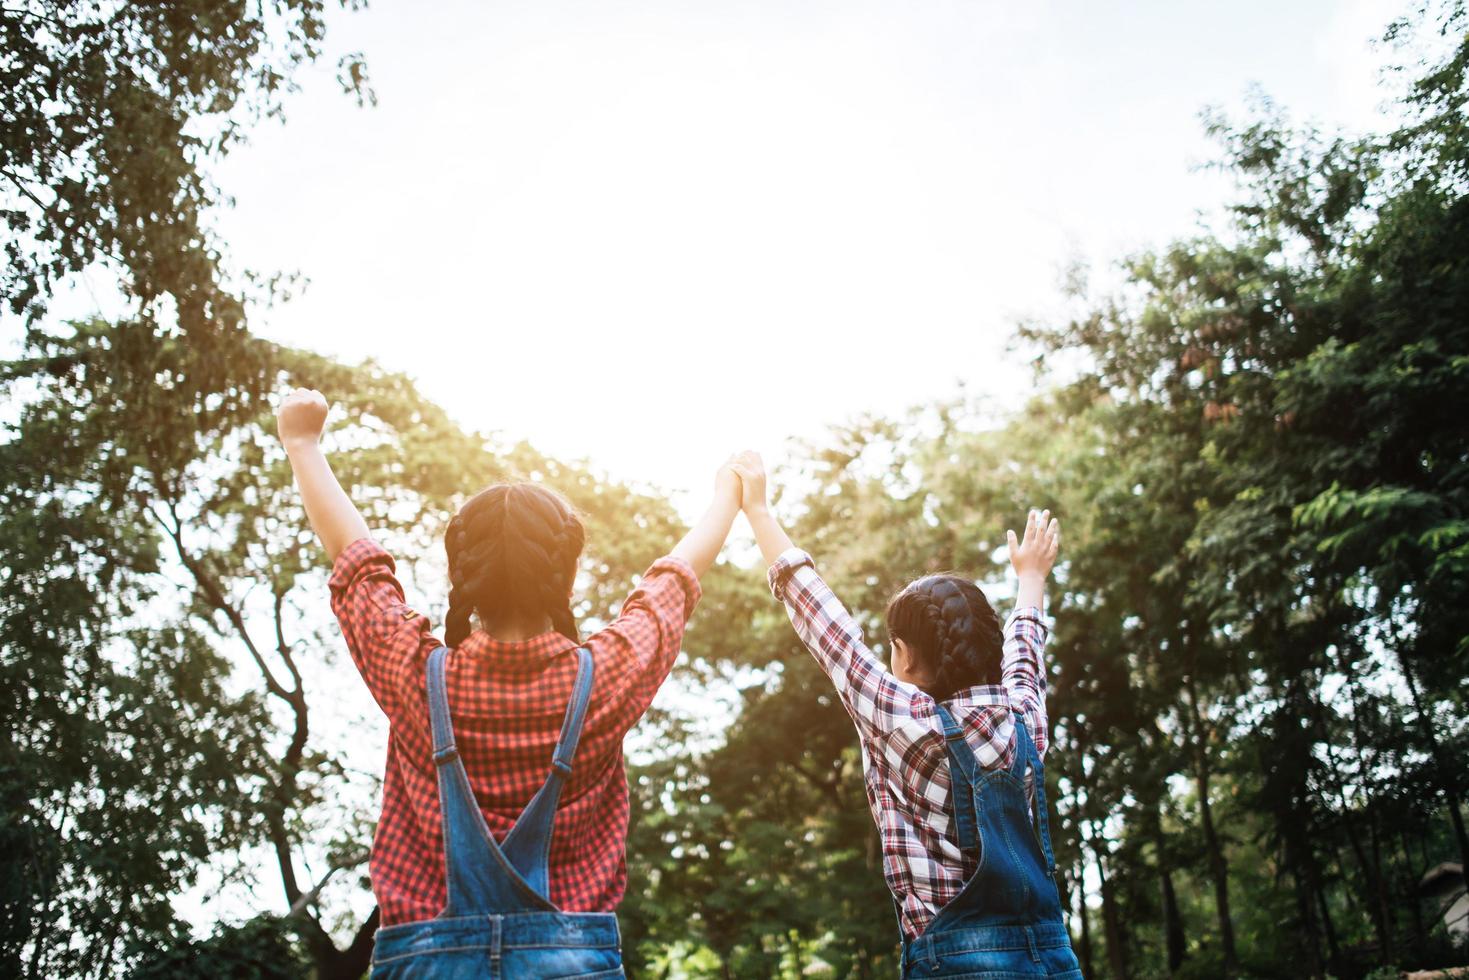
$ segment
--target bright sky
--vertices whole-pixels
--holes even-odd
[[[518,2],[378,5],[330,19],[330,53],[364,50],[381,104],[361,111],[337,90],[330,63],[306,75],[284,126],[266,123],[217,173],[238,204],[218,222],[237,266],[305,272],[312,284],[303,296],[254,320],[261,333],[354,360],[369,356],[408,372],[469,427],[502,430],[555,454],[589,458],[615,476],[700,492],[727,451],[751,444],[778,458],[787,436],[812,436],[862,410],[891,411],[953,391],[958,381],[1002,407],[1026,395],[1030,374],[1003,353],[1016,317],[1058,312],[1060,271],[1077,258],[1104,272],[1118,256],[1195,229],[1199,212],[1225,200],[1226,181],[1194,168],[1214,155],[1197,116],[1205,104],[1239,108],[1254,83],[1301,117],[1331,126],[1370,127],[1381,98],[1370,41],[1401,7],[1396,1],[1238,0],[1229,3],[959,2]]]

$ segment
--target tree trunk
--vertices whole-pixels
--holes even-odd
[[[1369,891],[1367,910],[1384,957],[1389,958],[1393,947],[1390,904],[1385,900],[1385,890],[1382,884],[1380,864],[1369,859],[1363,843],[1355,812],[1345,794],[1345,786],[1339,775],[1340,767],[1328,741],[1326,748],[1329,765],[1326,769],[1330,786],[1335,790],[1341,810],[1341,823]],[[1360,757],[1363,752],[1363,738],[1357,730],[1358,725],[1355,693],[1351,693],[1353,708],[1354,748]],[[1347,669],[1348,688],[1353,691],[1354,675]],[[1348,888],[1348,895],[1355,897],[1355,891]]]
[[[1306,824],[1296,836],[1295,848],[1291,855],[1292,873],[1297,882],[1297,893],[1302,919],[1307,925],[1314,968],[1317,976],[1336,971],[1336,943],[1333,927],[1325,906],[1320,865],[1312,842],[1315,830],[1307,814]],[[1323,930],[1327,943],[1327,955],[1324,959],[1320,948]]]
[[[1213,884],[1223,957],[1225,976],[1232,978],[1238,974],[1238,962],[1229,901],[1228,867],[1214,823],[1209,795],[1211,773],[1194,682],[1191,673],[1185,681],[1186,700],[1191,714],[1190,734],[1193,750],[1196,788],[1199,799],[1201,824],[1204,835],[1211,877]]]
[[[1405,893],[1409,900],[1411,918],[1413,923],[1415,948],[1422,948],[1426,940],[1425,927],[1422,912],[1422,903],[1418,895],[1417,888],[1420,876],[1415,869],[1409,848],[1406,828],[1399,826],[1399,842],[1402,848],[1404,860]]]
[[[1126,945],[1113,891],[1113,887],[1104,875],[1101,882],[1104,928],[1110,970],[1116,980],[1129,980],[1130,974]]]
[[[1372,864],[1372,880],[1378,912],[1382,923],[1383,943],[1382,961],[1387,964],[1395,960],[1394,916],[1387,878],[1383,870],[1382,850],[1380,844],[1376,821],[1369,811],[1367,818],[1368,841],[1370,846]]]
[[[1168,975],[1172,976],[1180,969],[1186,957],[1186,939],[1181,913],[1178,905],[1172,872],[1173,859],[1163,827],[1163,801],[1167,792],[1166,783],[1152,806],[1145,809],[1145,833],[1152,840],[1156,855],[1161,897]]]
[[[1392,932],[1392,906],[1382,869],[1381,856],[1371,796],[1364,787],[1365,807],[1372,858],[1369,866],[1346,796],[1343,781],[1339,775],[1332,779],[1342,806],[1343,822],[1372,893],[1372,916],[1384,963],[1393,960],[1394,938]],[[1360,684],[1352,660],[1344,655],[1339,658],[1339,666],[1347,681],[1347,689],[1352,708],[1351,723],[1354,750],[1364,770],[1368,769],[1368,743],[1361,725],[1361,709],[1358,695]],[[1340,773],[1329,743],[1326,748],[1328,759],[1332,761],[1331,773]],[[1324,710],[1318,702],[1317,711]]]
[[[1165,865],[1161,870],[1161,882],[1167,954],[1168,973],[1171,977],[1181,968],[1186,955],[1186,941],[1170,870]]]
[[[1324,888],[1317,886],[1315,893],[1326,937],[1328,950],[1328,962],[1332,973],[1339,973],[1341,965],[1341,955],[1333,921],[1330,912]]]
[[[1298,875],[1293,875],[1298,917],[1307,932],[1305,947],[1309,960],[1310,977],[1321,977],[1324,972],[1320,944],[1320,932],[1312,902],[1312,891],[1307,881]]]
[[[376,906],[366,921],[362,925],[346,950],[338,950],[324,931],[319,932],[311,944],[318,980],[360,980],[367,972],[371,962],[375,932],[379,923],[380,911]]]
[[[1096,834],[1092,842],[1099,874],[1103,911],[1103,923],[1109,966],[1114,980],[1130,980],[1126,940],[1112,885],[1107,876],[1101,851],[1095,844]]]
[[[1450,819],[1459,851],[1462,866],[1469,869],[1469,838],[1462,814],[1459,790],[1458,767],[1445,758],[1431,719],[1424,706],[1417,681],[1408,656],[1397,643],[1396,631],[1394,631],[1395,649],[1400,666],[1409,688],[1411,699],[1418,716],[1418,723],[1435,763],[1436,774],[1447,801]]]
[[[1083,862],[1079,865],[1077,893],[1079,901],[1079,911],[1081,934],[1081,964],[1084,976],[1090,977],[1094,976],[1092,943],[1090,929],[1090,918],[1087,904],[1084,877],[1084,857]]]

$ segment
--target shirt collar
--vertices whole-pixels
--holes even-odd
[[[576,648],[578,644],[556,631],[550,630],[530,638],[514,641],[498,640],[482,630],[476,629],[457,648],[457,654],[500,670],[538,672],[550,661]]]
[[[973,705],[997,705],[1009,707],[1010,703],[1009,692],[1001,685],[977,685],[957,691],[948,701],[957,701]]]

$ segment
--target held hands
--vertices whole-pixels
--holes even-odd
[[[713,564],[730,531],[733,521],[739,510],[742,492],[741,480],[734,467],[735,457],[731,457],[716,471],[713,503],[705,514],[687,533],[670,552],[671,556],[688,562],[695,575],[701,578]]]
[[[767,501],[767,475],[763,460],[757,452],[747,450],[731,457],[730,465],[738,476],[741,484],[740,504],[753,531],[760,551],[767,564],[774,565],[782,555],[794,547],[789,537],[769,509]]]
[[[1014,530],[1007,531],[1010,559],[1017,574],[1022,580],[1031,579],[1043,581],[1049,574],[1055,562],[1059,548],[1060,529],[1058,519],[1051,518],[1049,510],[1040,511],[1030,509],[1022,539],[1018,542]]]
[[[716,473],[714,498],[716,504],[731,508],[731,514],[739,510],[741,495],[741,480],[734,467],[736,456],[732,456],[721,465]]]
[[[727,464],[737,475],[741,486],[740,506],[748,515],[766,509],[766,470],[762,459],[757,452],[747,450],[733,455]]]
[[[282,402],[277,412],[278,435],[288,450],[294,447],[316,444],[321,435],[328,412],[328,402],[320,392],[314,389],[295,388]]]

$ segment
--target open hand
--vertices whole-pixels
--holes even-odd
[[[286,446],[315,444],[320,438],[328,412],[328,402],[320,392],[314,389],[296,388],[282,402],[277,412],[278,435]]]
[[[1018,542],[1014,530],[1007,531],[1010,559],[1018,576],[1022,578],[1032,577],[1044,580],[1054,565],[1059,549],[1060,528],[1058,519],[1051,518],[1049,510],[1038,511],[1032,508],[1028,514],[1027,522],[1022,537]]]
[[[739,477],[742,485],[741,507],[747,514],[766,507],[766,470],[762,459],[758,453],[751,450],[746,450],[731,457],[730,464]]]

